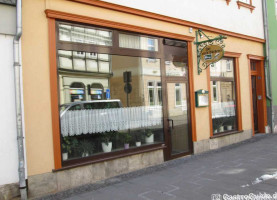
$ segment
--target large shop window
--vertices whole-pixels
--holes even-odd
[[[229,132],[237,130],[236,98],[235,70],[233,58],[225,58],[214,64],[214,66],[210,68],[211,86],[212,108],[212,114],[213,134],[219,134],[225,132]]]
[[[114,153],[124,153],[138,150],[151,145],[160,144],[164,142],[163,126],[162,100],[161,67],[160,57],[155,56],[158,52],[158,38],[120,33],[116,31],[70,24],[57,21],[58,33],[57,51],[59,86],[60,120],[61,143],[63,164],[69,163],[71,161],[82,162],[82,159],[104,157],[108,157]],[[125,51],[129,52],[128,49],[133,49],[132,55],[119,55]],[[152,52],[151,58],[146,56],[145,52]]]

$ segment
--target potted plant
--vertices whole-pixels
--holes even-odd
[[[129,144],[131,140],[132,137],[131,136],[128,132],[121,132],[120,135],[120,137],[122,141],[124,144],[124,149],[129,149]]]
[[[114,134],[113,132],[105,132],[104,134],[103,132],[102,139],[102,144],[101,142],[102,146],[103,152],[111,152],[112,148],[112,142],[111,140]]]
[[[145,132],[145,141],[147,144],[152,143],[154,142],[154,138],[153,131],[151,129],[147,129]]]
[[[68,137],[63,137],[62,140],[62,156],[63,160],[67,160],[69,156],[69,154],[73,153],[72,152],[72,150],[74,147],[75,149],[78,144],[78,140],[74,137],[66,136]]]
[[[81,142],[80,145],[81,150],[82,154],[82,157],[86,157],[92,154],[93,154],[94,149],[94,145],[90,142],[87,140],[85,140]]]
[[[141,146],[142,134],[141,132],[136,132],[135,136],[135,140],[137,142],[135,143],[137,147]]]

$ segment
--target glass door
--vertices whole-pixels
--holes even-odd
[[[166,155],[166,159],[171,159],[186,155],[191,153],[192,146],[191,131],[190,120],[189,87],[188,68],[187,47],[187,43],[183,41],[179,41],[166,39],[164,41],[164,52],[165,82],[164,80],[166,92],[164,109],[165,115],[165,132],[167,148]]]
[[[168,114],[169,132],[171,144],[170,145],[170,152],[171,156],[178,155],[176,154],[188,153],[190,150],[190,142],[188,122],[188,108],[187,103],[188,99],[187,90],[187,84],[185,83],[180,83],[174,82],[176,83],[167,83],[167,89],[168,93],[167,97],[168,101]]]

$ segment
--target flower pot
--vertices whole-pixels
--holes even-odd
[[[111,152],[112,148],[112,142],[109,142],[107,146],[106,143],[102,142],[102,146],[103,152]]]
[[[88,157],[89,155],[89,153],[87,152],[83,152],[82,155],[82,157]]]
[[[141,141],[137,141],[136,144],[137,147],[141,146]]]
[[[154,135],[153,134],[148,137],[146,135],[145,140],[147,144],[149,143],[153,143],[154,141]]]
[[[224,132],[224,126],[220,126],[219,131],[220,132]]]
[[[129,149],[129,143],[125,143],[124,145],[124,149]]]
[[[217,133],[219,131],[216,129],[215,128],[214,133]]]
[[[227,128],[227,130],[232,130],[232,125],[228,125]]]
[[[62,158],[63,160],[67,160],[68,158],[68,153],[66,152],[67,153],[62,153]]]

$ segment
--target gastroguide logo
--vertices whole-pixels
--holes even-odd
[[[211,196],[211,200],[277,200],[277,192],[273,193],[275,194],[261,193],[256,194],[252,193],[244,195],[237,194],[233,195],[225,194],[212,194]]]

